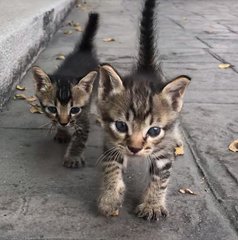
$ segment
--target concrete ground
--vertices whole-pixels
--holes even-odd
[[[0,111],[10,97],[12,91],[22,78],[31,65],[36,59],[40,51],[45,48],[47,44],[58,28],[59,25],[68,13],[75,1],[76,0],[40,0],[36,1],[28,0],[13,0],[9,1],[0,1],[0,46]]]
[[[155,223],[149,223],[135,217],[133,210],[147,182],[146,167],[144,162],[131,162],[125,177],[127,184],[127,195],[119,217],[107,219],[97,214],[96,201],[99,192],[100,168],[95,167],[98,156],[102,153],[102,140],[100,127],[96,125],[92,114],[92,129],[86,153],[87,166],[83,169],[73,170],[62,167],[62,159],[65,147],[54,142],[48,130],[40,127],[48,121],[43,115],[33,114],[29,111],[30,106],[23,100],[12,100],[0,116],[0,147],[1,151],[0,166],[0,239],[131,239],[142,240],[146,239],[177,240],[236,240],[238,235],[238,155],[227,150],[229,143],[238,137],[238,43],[237,38],[238,2],[234,0],[201,1],[167,0],[160,3],[159,18],[159,46],[165,74],[168,79],[180,74],[189,74],[192,78],[192,82],[187,92],[181,120],[186,142],[185,147],[185,155],[177,159],[174,165],[168,196],[169,218]],[[101,25],[97,37],[98,55],[102,62],[109,62],[121,72],[128,71],[133,62],[136,51],[138,27],[138,16],[141,5],[139,1],[121,0],[89,0],[83,8],[74,8],[68,18],[83,25],[87,19],[87,12],[93,10],[101,14]],[[72,28],[63,26],[55,36],[47,48],[39,57],[36,63],[49,72],[53,71],[60,62],[54,58],[60,53],[66,54],[71,51],[81,33],[75,32],[70,35],[64,35],[63,30]],[[29,71],[22,84],[28,89],[23,93],[30,97],[33,93],[32,76]],[[180,194],[179,188],[189,188],[198,195]],[[232,64],[231,68],[219,69],[218,65],[224,62]],[[114,37],[115,42],[104,42],[103,38]]]

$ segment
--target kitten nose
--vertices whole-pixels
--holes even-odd
[[[142,148],[137,148],[129,146],[128,147],[128,148],[131,152],[135,154],[139,152]]]
[[[59,123],[63,126],[65,126],[69,123]]]

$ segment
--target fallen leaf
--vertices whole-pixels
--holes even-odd
[[[33,102],[37,100],[38,99],[34,96],[29,96],[31,97],[27,97],[26,100],[28,102]]]
[[[76,8],[80,8],[80,10],[86,11],[88,9],[87,4],[86,2],[82,2],[84,3],[80,3],[76,4]]]
[[[223,64],[219,64],[218,67],[221,69],[226,69],[231,67],[231,65],[227,63],[221,63]]]
[[[64,33],[66,35],[70,35],[74,32],[71,30],[65,30]]]
[[[33,113],[38,113],[42,114],[43,113],[40,106],[39,105],[35,105],[31,104],[30,112]]]
[[[116,40],[113,38],[104,38],[103,41],[106,42],[112,42]]]
[[[229,146],[229,150],[233,152],[238,152],[238,139],[236,140],[234,140]]]
[[[188,188],[183,188],[179,189],[179,192],[183,194],[186,194],[197,195],[197,194],[193,192],[193,191]]]
[[[79,27],[82,26],[78,23],[73,23],[73,27]]]
[[[64,60],[65,58],[66,57],[62,54],[59,54],[56,58],[56,60]]]
[[[177,156],[184,155],[184,147],[182,146],[178,147],[176,147],[175,150],[175,155]]]
[[[212,30],[205,30],[204,32],[208,34],[211,34],[215,32]]]
[[[74,27],[74,30],[80,32],[84,31],[83,30],[81,26],[77,26],[79,27]]]
[[[17,100],[23,100],[27,98],[24,94],[15,94],[14,99]]]
[[[26,88],[22,86],[18,85],[16,87],[17,90],[24,91]]]

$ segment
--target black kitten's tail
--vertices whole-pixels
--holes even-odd
[[[155,16],[156,0],[145,0],[144,8],[143,8],[141,21],[140,26],[139,48],[138,60],[137,67],[137,71],[142,72],[154,72],[158,70],[159,66],[157,66],[155,56],[156,52],[155,39],[154,26],[155,28],[154,20]]]
[[[92,51],[93,49],[93,41],[97,31],[99,23],[99,14],[97,13],[90,13],[89,16],[89,18],[85,29],[80,43],[78,47],[77,46],[78,51]]]

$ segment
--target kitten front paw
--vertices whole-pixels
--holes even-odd
[[[168,214],[168,212],[166,208],[160,204],[155,204],[143,203],[139,205],[138,205],[136,209],[136,215],[141,218],[146,219],[144,220],[158,221],[160,217],[166,217]]]
[[[69,133],[61,131],[58,131],[55,136],[54,139],[56,141],[60,143],[68,143],[70,141],[71,137]]]
[[[82,156],[78,157],[65,156],[64,159],[63,166],[69,168],[79,168],[85,166],[85,162],[83,157]]]
[[[103,215],[108,217],[113,216],[118,216],[119,214],[119,209],[121,208],[123,200],[124,190],[124,188],[121,192],[113,191],[107,191],[103,193],[100,197],[98,201],[98,206],[99,212]]]

